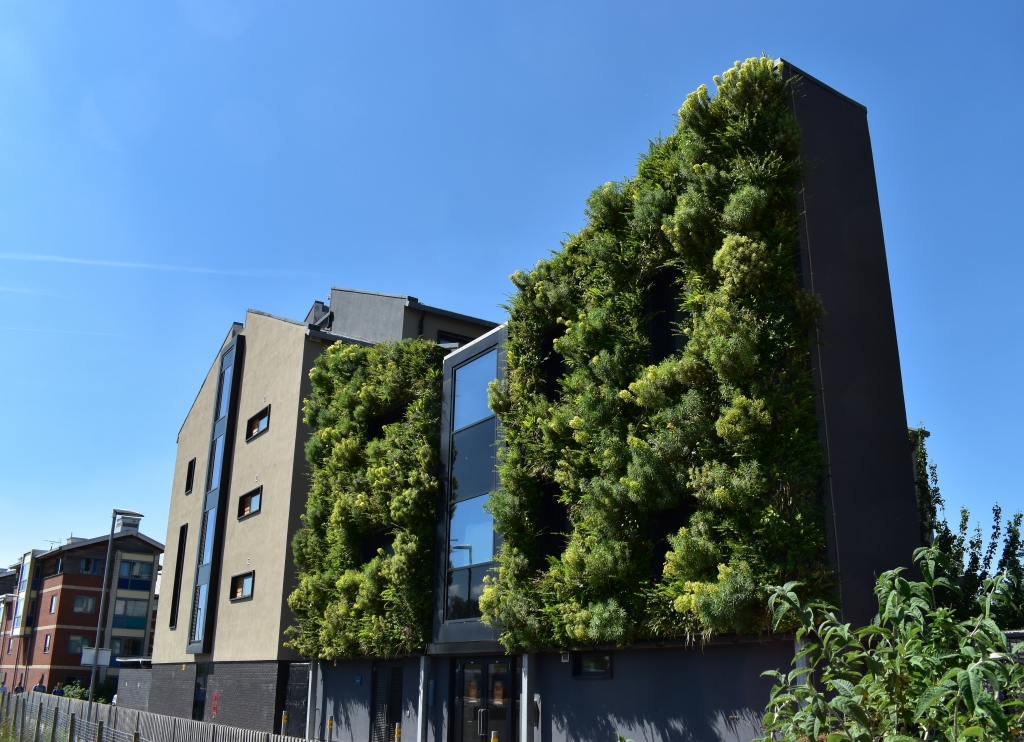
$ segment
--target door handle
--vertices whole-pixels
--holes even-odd
[[[477,709],[477,718],[478,736],[481,742],[488,742],[487,730],[488,714],[487,710],[484,708]]]

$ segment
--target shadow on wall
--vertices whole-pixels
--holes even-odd
[[[571,677],[571,664],[561,662],[559,655],[544,655],[540,658],[538,687],[542,697],[542,742],[615,742],[617,733],[639,742],[746,742],[759,735],[760,721],[772,687],[772,679],[759,677],[767,669],[788,670],[794,653],[791,640],[767,643],[708,646],[704,648],[614,651],[611,680],[578,680]]]

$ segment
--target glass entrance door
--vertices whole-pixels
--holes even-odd
[[[456,661],[456,742],[513,742],[517,702],[514,682],[514,658],[461,660]]]

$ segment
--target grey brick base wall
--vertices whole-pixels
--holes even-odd
[[[206,705],[204,720],[226,725],[273,733],[278,719],[278,707],[280,662],[271,661],[267,662],[243,662],[211,663],[207,677]],[[216,696],[216,714],[212,713]]]
[[[121,667],[118,679],[117,699],[119,706],[148,712],[152,677],[152,670],[148,668],[125,668]]]
[[[152,668],[150,697],[148,712],[191,719],[196,677],[196,666],[192,662],[183,664],[154,664]]]

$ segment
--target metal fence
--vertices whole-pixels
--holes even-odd
[[[22,694],[0,694],[0,737],[9,737],[10,742],[306,742],[303,738],[280,735],[192,720],[166,716],[103,704],[38,693],[31,692]]]

